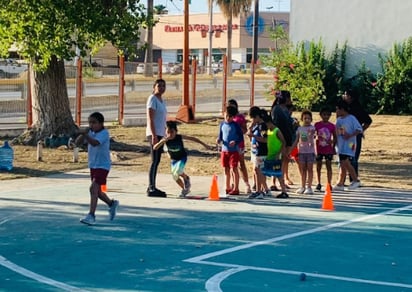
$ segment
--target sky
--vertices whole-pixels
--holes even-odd
[[[259,0],[259,11],[267,11],[276,12],[280,11],[285,12],[285,11],[290,12],[290,0]],[[183,14],[183,10],[184,2],[183,0],[154,0],[154,5],[163,5],[166,7],[170,14]],[[191,4],[189,6],[189,13],[208,13],[208,0],[191,0]],[[214,7],[213,10],[215,12],[219,11],[217,7]],[[252,1],[252,9],[254,6],[254,1]]]

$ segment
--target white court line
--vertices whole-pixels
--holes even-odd
[[[212,277],[206,282],[205,287],[207,291],[219,292],[223,292],[220,288],[220,284],[223,280],[227,278],[233,274],[235,274],[244,270],[245,270],[249,269],[247,268],[237,267],[239,268],[229,269],[217,274]]]
[[[15,264],[7,259],[0,255],[0,265],[21,275],[39,282],[67,291],[82,291],[86,292],[87,290],[80,289],[54,280],[33,272]],[[7,222],[13,218],[11,217],[3,219],[4,220],[0,221],[0,225],[1,225]]]
[[[13,263],[9,261],[5,258],[0,255],[0,265],[13,271],[21,275],[39,282],[61,289],[65,291],[88,291],[86,290],[80,289],[54,280],[28,270]]]
[[[226,273],[219,273],[209,279],[206,283],[211,289],[206,291],[220,291],[220,283],[231,275],[252,267],[230,264],[222,264],[215,262],[209,262],[204,260],[214,257],[223,255],[242,250],[261,245],[270,244],[276,242],[309,234],[311,234],[351,224],[355,222],[362,222],[381,216],[398,213],[399,212],[412,209],[412,205],[398,208],[374,214],[364,216],[350,220],[338,222],[315,228],[310,229],[281,236],[261,241],[254,242],[233,247],[210,253],[196,257],[190,258],[182,261],[191,263],[222,266],[232,268]],[[375,281],[345,277],[334,276],[330,275],[308,273],[307,275],[320,278],[324,278],[355,282],[372,284],[408,288],[412,288],[412,285],[398,283]],[[295,274],[300,272],[276,269],[270,269],[253,267],[255,269],[280,273]]]
[[[220,283],[230,276],[239,272],[249,270],[261,271],[268,272],[285,274],[292,275],[300,275],[303,271],[286,270],[269,268],[265,268],[253,266],[249,266],[229,264],[215,262],[203,261],[200,264],[204,264],[229,268],[229,269],[219,273],[208,279],[205,285],[207,291],[221,291],[220,287]],[[345,277],[326,274],[312,273],[306,273],[305,271],[306,276],[317,278],[330,279],[343,281],[377,285],[394,287],[407,288],[412,289],[412,284],[406,284],[393,282],[379,281],[370,280],[358,278]]]

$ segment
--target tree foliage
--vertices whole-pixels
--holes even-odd
[[[46,70],[53,55],[58,59],[67,60],[73,58],[76,54],[77,47],[82,57],[93,52],[107,40],[120,50],[132,52],[136,50],[136,43],[140,35],[139,28],[143,25],[149,25],[143,12],[144,6],[138,1],[114,0],[91,0],[85,1],[76,0],[0,0],[0,54],[5,56],[12,45],[17,45],[20,55],[34,64],[38,70]]]
[[[380,56],[380,60],[382,68],[382,74],[378,74],[376,85],[374,89],[374,93],[378,100],[379,106],[378,112],[394,114],[412,114],[412,36],[402,43],[396,43],[386,56]]]
[[[140,35],[140,27],[153,25],[152,21],[147,19],[144,13],[144,7],[139,0],[131,1],[120,0],[0,0],[0,55],[8,56],[8,50],[13,46],[17,46],[19,55],[31,63],[30,72],[32,99],[33,124],[30,130],[23,134],[24,143],[33,144],[49,135],[73,135],[76,129],[70,109],[65,78],[64,61],[69,60],[77,55],[84,56],[91,54],[107,41],[111,42],[118,49],[120,54],[126,53],[130,54],[138,49],[136,45]]]
[[[305,108],[309,109],[316,103],[325,98],[323,94],[324,89],[322,81],[324,77],[325,72],[322,66],[325,52],[321,43],[316,44],[312,42],[307,50],[302,42],[294,47],[291,45],[286,45],[277,50],[274,50],[271,55],[264,58],[262,63],[275,67],[276,71],[274,75],[274,80],[268,93],[273,97],[274,91],[281,90],[287,90],[291,92],[294,103],[299,110]]]
[[[243,13],[244,14],[249,13],[252,1],[250,0],[208,0],[209,5],[213,5],[215,2],[219,7],[223,14],[227,20],[227,54],[228,65],[227,67],[229,77],[232,75],[232,21],[233,17],[237,17]]]
[[[250,10],[252,2],[251,0],[209,0],[209,4],[212,3],[216,3],[219,7],[223,14],[226,18],[233,17],[237,17],[241,14],[244,13],[248,13]]]

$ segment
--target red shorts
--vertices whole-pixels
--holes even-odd
[[[109,171],[105,169],[97,168],[91,168],[90,171],[91,180],[96,182],[99,185],[106,185],[107,179],[107,178]]]
[[[221,152],[221,163],[222,167],[227,167],[234,168],[238,166],[239,160],[239,152],[237,151],[233,151],[235,152]]]

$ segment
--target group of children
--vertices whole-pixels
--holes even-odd
[[[244,131],[238,121],[246,124],[246,119],[238,111],[236,102],[231,100],[226,108],[224,119],[220,126],[219,135],[217,143],[222,145],[221,149],[221,162],[225,175],[226,195],[239,195],[239,173],[238,166],[241,162],[239,153],[241,153],[243,162],[245,150],[244,133],[250,139],[251,151],[251,160],[253,167],[253,185],[251,189],[246,171],[240,168],[246,187],[246,193],[250,193],[249,198],[262,198],[266,196],[271,196],[271,190],[278,190],[275,182],[278,177],[281,191],[276,197],[281,198],[288,198],[287,190],[288,186],[285,182],[285,176],[289,181],[287,168],[282,167],[280,172],[272,177],[274,185],[268,187],[265,168],[269,165],[281,164],[281,158],[287,156],[288,161],[290,156],[284,136],[280,130],[275,125],[265,109],[254,106],[249,109],[250,126]],[[313,194],[314,166],[316,164],[316,176],[317,180],[316,191],[322,191],[321,176],[323,161],[325,161],[327,179],[326,184],[332,185],[332,163],[335,153],[339,158],[339,180],[332,190],[339,191],[344,190],[344,183],[348,173],[352,181],[347,189],[354,189],[360,186],[360,182],[356,172],[352,165],[351,160],[355,153],[356,145],[356,136],[362,132],[362,127],[354,116],[350,115],[347,103],[342,100],[336,105],[337,124],[330,123],[331,111],[325,107],[320,110],[321,120],[313,124],[312,111],[304,110],[301,114],[301,124],[296,126],[292,145],[289,149],[296,149],[295,158],[298,165],[300,177],[300,185],[296,191],[297,194]]]
[[[348,173],[351,178],[350,190],[360,186],[360,182],[350,160],[354,157],[356,146],[356,138],[362,131],[362,127],[354,116],[349,113],[348,104],[342,100],[336,105],[337,124],[330,123],[331,111],[325,108],[321,109],[320,114],[321,120],[312,125],[313,118],[310,110],[304,110],[301,114],[301,125],[297,126],[296,133],[292,146],[289,146],[281,130],[273,123],[273,119],[264,109],[254,106],[249,109],[249,116],[251,120],[249,127],[245,118],[238,110],[238,106],[236,100],[230,100],[225,110],[224,120],[220,125],[216,143],[221,145],[221,164],[224,170],[226,195],[239,195],[240,170],[249,198],[262,198],[266,196],[271,196],[271,189],[267,184],[267,179],[265,169],[269,167],[274,171],[273,182],[278,178],[281,190],[276,198],[288,198],[287,186],[283,177],[288,177],[281,161],[286,157],[289,161],[290,149],[297,149],[296,161],[298,165],[301,178],[301,183],[296,192],[300,194],[313,194],[312,186],[313,180],[313,167],[316,162],[317,178],[316,190],[321,191],[321,168],[324,159],[327,172],[327,184],[331,184],[332,176],[332,161],[335,153],[339,155],[340,170],[338,183],[332,188],[336,190],[344,190],[345,177]],[[100,186],[105,185],[110,168],[109,132],[104,128],[104,116],[97,112],[90,115],[89,120],[89,128],[85,131],[80,131],[75,144],[88,143],[88,157],[91,179],[90,193],[91,197],[89,213],[79,221],[90,226],[95,223],[95,213],[98,199],[102,200],[109,206],[109,216],[112,221],[115,216],[119,202],[108,197]],[[173,178],[181,189],[180,197],[185,197],[190,191],[191,184],[190,179],[184,170],[187,159],[187,153],[184,147],[183,139],[199,143],[209,150],[214,149],[197,138],[178,134],[176,121],[167,121],[166,126],[166,135],[154,145],[152,149],[159,149],[165,145],[171,161],[171,171]],[[253,187],[250,186],[245,157],[245,135],[250,139],[251,149],[251,160],[253,167]],[[274,167],[278,167],[282,170],[275,171]]]

